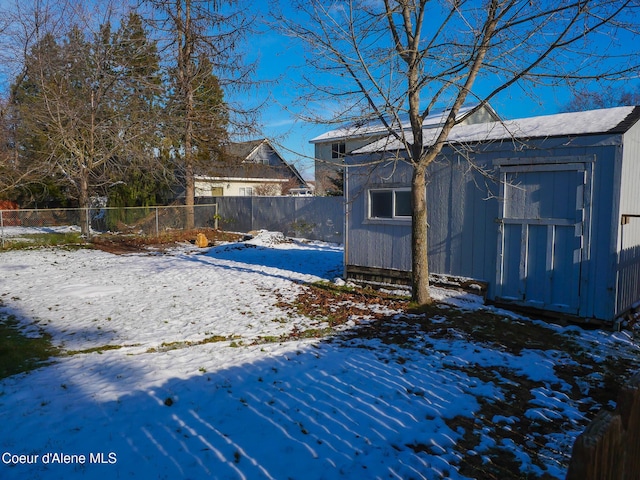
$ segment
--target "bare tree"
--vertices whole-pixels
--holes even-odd
[[[96,26],[86,23],[72,23],[61,37],[50,31],[43,33],[25,53],[24,67],[11,90],[11,106],[16,113],[17,149],[26,161],[40,166],[67,186],[68,195],[76,199],[82,210],[81,216],[85,217],[91,196],[103,193],[105,186],[125,179],[125,173],[132,163],[154,158],[153,150],[156,145],[156,127],[152,121],[161,91],[159,64],[153,43],[147,42],[139,16],[131,15],[122,21],[121,26],[116,32],[112,30],[110,20],[112,12],[108,10],[104,23]],[[87,218],[81,218],[81,226],[84,234],[88,234]],[[73,19],[79,22],[86,17],[78,15]]]
[[[163,88],[155,45],[149,41],[139,16],[120,12],[112,0],[90,2],[16,1],[15,7],[1,14],[8,22],[1,35],[4,74],[13,79],[3,115],[6,135],[10,135],[10,154],[3,166],[13,174],[3,176],[4,187],[35,201],[39,191],[43,194],[57,189],[65,200],[75,200],[81,207],[88,207],[91,196],[105,195],[112,185],[123,185],[131,171],[156,171],[151,164],[156,162],[159,139],[156,121]],[[88,224],[85,218],[81,223],[85,234]],[[120,25],[116,31],[111,28],[112,23]]]
[[[161,41],[166,47],[163,51],[174,87],[168,107],[170,111],[166,121],[173,127],[176,140],[173,156],[181,158],[187,210],[186,228],[193,228],[193,207],[195,200],[195,175],[200,151],[211,148],[214,142],[223,143],[227,140],[227,123],[236,128],[251,129],[250,113],[234,107],[227,102],[212,102],[211,98],[220,97],[220,89],[225,90],[242,88],[252,84],[253,64],[243,62],[244,58],[238,48],[241,41],[251,33],[252,18],[238,1],[230,0],[146,0],[152,9],[149,19],[157,30],[157,34],[163,37]],[[216,89],[206,87],[216,82]],[[212,83],[211,76],[215,76],[216,81]],[[207,141],[198,141],[203,138]]]
[[[564,106],[563,110],[567,112],[582,111],[594,109],[607,108],[619,106],[628,106],[640,104],[640,88],[630,89],[626,89],[622,88],[618,85],[598,85],[598,89],[589,89],[585,88],[577,90],[573,95],[569,102]]]
[[[16,0],[12,2],[6,2],[0,12],[0,74],[18,84],[23,80],[26,74],[25,61],[28,53],[47,32],[51,33],[61,31],[61,17],[74,17],[67,9],[68,5],[64,1],[53,4],[41,0],[25,1]],[[2,110],[2,136],[3,146],[0,158],[0,168],[3,172],[0,176],[0,193],[16,198],[16,188],[25,185],[44,185],[50,181],[51,173],[47,166],[35,161],[25,161],[18,148],[18,131],[21,117],[14,107],[15,91],[6,85],[2,92],[3,101]]]
[[[277,184],[259,184],[254,187],[254,194],[258,196],[276,196],[282,194],[282,186]]]
[[[513,86],[566,84],[594,78],[614,79],[634,74],[635,57],[610,53],[635,37],[635,25],[629,22],[638,5],[634,0],[564,0],[560,1],[492,0],[480,2],[473,0],[347,0],[341,1],[305,0],[296,2],[296,15],[278,15],[284,32],[303,40],[310,48],[307,60],[313,67],[313,76],[305,77],[302,82],[312,87],[310,108],[321,106],[323,114],[314,117],[325,122],[377,120],[402,152],[402,159],[413,166],[412,189],[412,254],[413,298],[418,304],[430,304],[427,232],[427,168],[439,155],[459,117],[460,108],[470,100],[480,109],[500,93]],[[426,138],[423,131],[423,121],[435,106],[446,110],[435,136]],[[403,121],[407,116],[411,128],[403,128]],[[335,113],[331,117],[324,114],[328,109]],[[597,35],[600,43],[594,48]]]

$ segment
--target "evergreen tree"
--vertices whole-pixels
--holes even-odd
[[[229,121],[227,106],[224,100],[224,94],[217,78],[213,72],[212,63],[205,55],[201,55],[194,63],[193,94],[189,114],[192,132],[190,143],[192,155],[189,160],[193,165],[194,171],[206,171],[207,167],[221,155],[222,146],[228,142],[229,135],[227,129]],[[167,110],[168,114],[167,123],[171,125],[169,129],[174,156],[181,160],[180,167],[184,178],[184,168],[186,142],[183,129],[187,114],[183,99],[175,93],[180,89],[177,80],[179,76],[175,69],[171,69],[170,74],[172,89],[172,93],[167,102]]]
[[[128,147],[125,151],[119,152],[119,175],[112,179],[114,185],[108,189],[109,206],[145,206],[154,205],[159,202],[158,193],[165,191],[174,180],[172,170],[162,163],[157,150],[162,141],[162,133],[163,125],[162,116],[165,93],[162,79],[159,56],[156,43],[150,40],[144,28],[142,19],[137,13],[131,13],[114,37],[115,55],[121,78],[116,87],[114,100],[121,117],[120,122],[126,126],[129,134]]]
[[[228,132],[229,116],[222,89],[217,78],[213,72],[213,65],[206,55],[200,55],[196,67],[196,75],[197,81],[194,93],[194,145],[196,149],[196,168],[198,169],[206,166],[211,160],[220,156],[222,145],[228,142]]]
[[[192,229],[194,222],[195,176],[199,161],[208,160],[208,151],[226,140],[227,108],[222,99],[220,74],[227,73],[225,84],[239,85],[248,77],[247,70],[242,63],[244,59],[237,51],[238,42],[250,31],[245,9],[234,0],[217,1],[205,0],[146,0],[158,14],[156,25],[159,32],[166,33],[169,38],[167,48],[171,88],[171,95],[168,104],[169,124],[172,128],[171,133],[172,157],[180,161],[181,173],[184,185],[187,216],[185,226]]]
[[[344,169],[339,169],[335,174],[328,178],[331,185],[327,190],[326,195],[329,196],[340,196],[344,195]]]
[[[26,162],[41,165],[42,171],[50,174],[64,186],[80,207],[89,207],[91,196],[104,195],[110,185],[126,183],[127,174],[138,178],[141,172],[155,173],[156,144],[160,137],[159,126],[155,123],[162,99],[162,87],[158,57],[155,45],[147,39],[139,17],[132,15],[115,34],[108,23],[102,25],[96,34],[89,38],[77,27],[72,28],[61,42],[48,34],[33,47],[26,58],[24,75],[20,76],[13,89],[13,105],[19,119],[18,150]],[[81,221],[83,233],[87,233],[88,223],[84,217]]]
[[[51,96],[56,89],[56,85],[61,83],[61,74],[68,66],[64,60],[62,47],[51,34],[46,34],[34,46],[26,57],[24,71],[12,86],[10,99],[8,108],[12,117],[14,129],[13,148],[14,167],[20,173],[23,181],[15,183],[22,204],[36,204],[40,201],[59,203],[64,197],[77,198],[74,194],[66,191],[69,185],[65,178],[65,170],[55,167],[56,160],[64,155],[64,147],[53,139],[51,133],[54,127],[50,123],[51,116],[47,112],[48,104],[44,101]],[[66,127],[64,122],[61,127]]]

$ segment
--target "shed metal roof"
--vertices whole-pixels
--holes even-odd
[[[580,112],[564,113],[497,122],[482,123],[469,125],[458,125],[453,128],[447,142],[451,144],[462,143],[469,143],[510,139],[532,139],[614,133],[624,133],[640,119],[640,106],[626,106]],[[394,137],[388,136],[356,150],[352,153],[357,154],[401,150],[405,149],[403,144]],[[440,128],[424,130],[425,144],[430,144],[437,138]],[[408,142],[412,141],[411,132],[406,132],[405,137]]]
[[[388,131],[387,127],[383,125],[379,117],[372,120],[352,123],[324,133],[310,140],[310,143],[319,143],[357,137],[377,136]],[[428,129],[436,128],[444,123],[449,112],[449,109],[435,111],[428,115],[423,122],[423,128]],[[478,107],[478,105],[468,105],[460,108],[457,118],[462,119],[472,111]],[[404,115],[399,118],[401,127],[406,130],[410,129],[410,122],[407,115]],[[497,117],[497,115],[489,105],[483,107],[488,109]],[[389,124],[395,127],[393,119],[389,118]]]

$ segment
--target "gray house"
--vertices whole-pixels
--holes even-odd
[[[430,166],[427,190],[430,268],[435,278],[483,284],[487,301],[610,322],[633,310],[640,295],[640,107],[621,107],[580,113],[570,113],[500,122],[456,126],[440,158]],[[389,283],[409,283],[411,263],[409,191],[412,167],[401,159],[404,153],[398,143],[386,138],[354,151],[346,160],[345,190],[346,194],[345,276],[351,279]],[[425,130],[425,138],[433,138],[437,129]]]
[[[315,167],[315,178],[318,195],[325,195],[335,188],[332,179],[342,174],[344,166],[344,158],[353,151],[380,139],[388,138],[388,128],[376,118],[369,121],[362,121],[342,126],[336,129],[324,133],[309,141],[314,145]],[[499,120],[497,113],[488,105],[470,105],[461,107],[456,120],[462,125],[466,125]],[[442,125],[448,114],[449,110],[438,110],[430,113],[423,121],[423,128],[432,129]],[[399,129],[407,131],[411,130],[408,116],[403,116],[395,121],[388,119],[389,125],[394,125]]]

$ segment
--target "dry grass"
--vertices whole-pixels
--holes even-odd
[[[223,242],[236,241],[242,239],[243,235],[235,233],[231,233],[213,229],[201,228],[190,230],[171,230],[163,232],[159,237],[151,236],[103,234],[92,237],[91,242],[94,247],[101,250],[116,254],[122,254],[149,251],[151,249],[160,251],[173,246],[178,243],[194,243],[198,233],[202,233],[207,237],[210,246]]]

